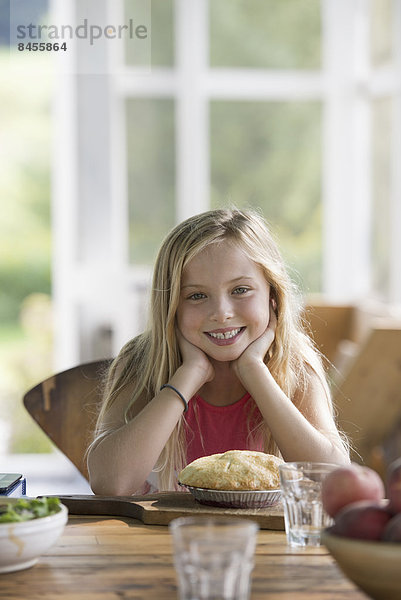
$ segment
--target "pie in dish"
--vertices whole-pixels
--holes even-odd
[[[179,483],[188,486],[213,490],[249,490],[276,490],[280,487],[279,466],[284,461],[278,457],[261,452],[240,450],[231,450],[224,453],[200,457],[189,464],[180,472],[178,477]]]

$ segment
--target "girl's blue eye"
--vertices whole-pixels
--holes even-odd
[[[191,300],[196,300],[203,299],[205,296],[205,294],[201,293],[195,293],[189,296],[190,301]]]
[[[235,294],[244,294],[248,292],[249,290],[249,288],[243,287],[237,287],[239,288],[235,288],[233,292]]]

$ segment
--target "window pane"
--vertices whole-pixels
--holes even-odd
[[[151,65],[159,67],[173,66],[174,62],[174,48],[173,33],[174,29],[173,22],[173,0],[146,0],[150,3],[151,17]],[[137,64],[134,51],[136,47],[126,44],[126,61],[128,65],[133,66]],[[126,19],[128,19],[130,14],[130,4],[133,0],[125,0],[125,11]]]
[[[374,67],[382,66],[392,62],[393,52],[393,0],[372,0],[370,16],[371,46],[371,60]]]
[[[253,206],[262,208],[265,216],[270,222],[289,265],[295,268],[302,280],[297,282],[308,292],[318,292],[321,288],[321,105],[315,103],[213,102],[211,106],[211,155],[212,203],[214,207],[232,203],[242,207]]]
[[[372,208],[372,262],[373,288],[378,297],[385,300],[389,297],[390,238],[391,224],[390,204],[391,200],[391,155],[392,133],[392,113],[391,106],[392,102],[389,98],[376,101],[373,105],[373,132],[372,143],[373,160],[372,171],[373,175]]]
[[[137,264],[152,264],[154,256],[162,238],[174,224],[175,211],[174,204],[175,189],[174,118],[174,104],[172,100],[148,99],[128,99],[127,104],[127,149],[128,171],[130,262]]]
[[[209,0],[210,22],[210,63],[214,67],[288,68],[315,69],[321,65],[321,35],[320,0]]]

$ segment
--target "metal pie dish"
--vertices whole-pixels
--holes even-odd
[[[202,504],[212,506],[224,508],[262,508],[275,505],[281,500],[281,493],[280,489],[264,490],[215,490],[189,486],[179,482],[179,485],[188,489],[197,501]]]

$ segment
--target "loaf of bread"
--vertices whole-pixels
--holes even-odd
[[[179,474],[178,479],[180,483],[188,486],[216,490],[265,490],[276,489],[280,488],[279,467],[283,460],[273,455],[255,451],[231,450],[224,453],[201,457],[188,464]]]

